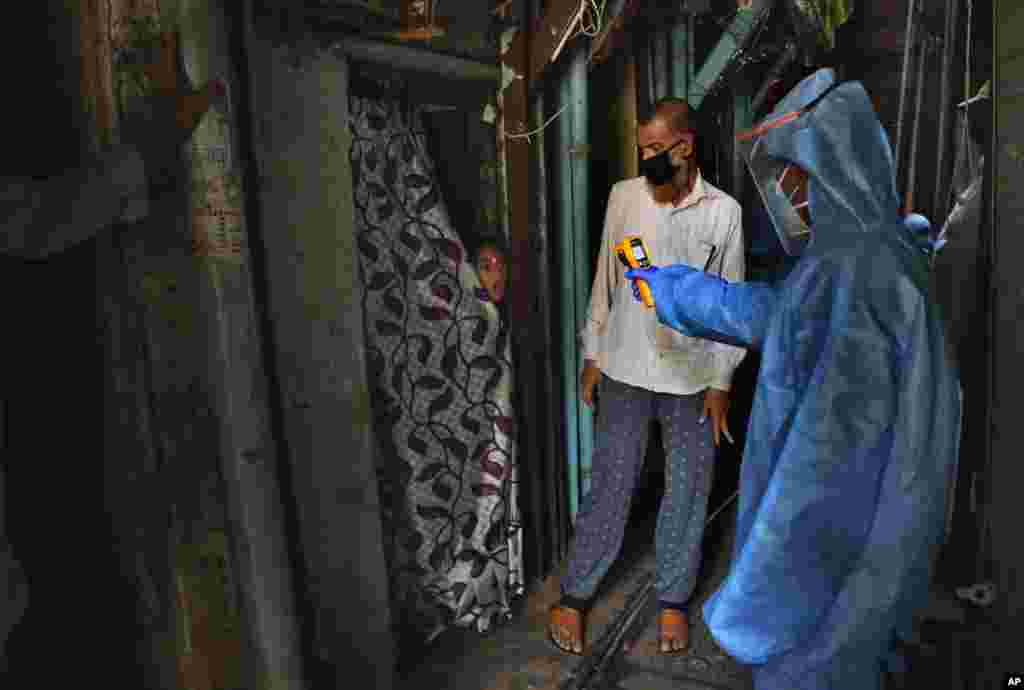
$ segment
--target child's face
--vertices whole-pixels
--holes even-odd
[[[479,251],[477,262],[477,268],[481,285],[487,290],[493,302],[497,304],[503,301],[505,288],[506,270],[504,257],[492,247],[485,247]]]

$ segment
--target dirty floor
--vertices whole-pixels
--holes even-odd
[[[583,662],[582,658],[560,655],[549,643],[546,635],[547,611],[559,599],[558,578],[552,576],[534,591],[517,601],[512,619],[482,635],[473,630],[450,630],[443,633],[418,663],[402,671],[399,686],[404,690],[557,690]],[[653,602],[642,610],[605,677],[604,687],[618,690],[748,690],[752,687],[747,671],[717,648],[700,619],[699,604],[714,591],[728,569],[736,507],[734,502],[717,516],[707,533],[704,559],[691,624],[689,651],[675,657],[666,657],[656,652],[657,612]],[[653,532],[654,513],[631,522],[625,542],[624,553],[610,573],[587,620],[587,644],[591,649],[626,606],[628,597],[641,587],[654,568]]]

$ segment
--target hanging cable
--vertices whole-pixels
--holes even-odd
[[[522,139],[524,138],[530,141],[532,136],[535,136],[541,133],[562,114],[567,107],[568,109],[568,103],[561,108],[545,122],[540,126],[530,131],[519,133],[506,134],[505,139]]]
[[[576,16],[569,24],[570,28],[578,23],[579,29],[560,42],[552,56],[551,61],[555,61],[563,46],[574,38],[580,35],[595,37],[601,33],[604,21],[604,15],[607,5],[607,0],[602,0],[599,5],[597,0],[581,0],[580,8]],[[526,139],[528,143],[556,120],[569,105],[565,105],[540,126],[530,131],[506,134],[506,140]]]
[[[603,26],[603,17],[607,4],[607,0],[603,0],[599,6],[595,0],[582,0],[582,4],[580,16],[580,27],[574,37],[582,34],[591,37],[595,37],[599,35]]]
[[[920,130],[920,124],[923,102],[923,91],[926,61],[932,45],[932,40],[930,36],[924,36],[920,42],[919,49],[920,53],[915,88],[916,88],[915,109],[908,164],[905,198],[905,212],[910,213],[914,211],[914,196],[916,179],[918,146]]]
[[[557,45],[549,61],[554,63],[567,42],[582,34],[592,37],[599,35],[602,28],[604,11],[608,0],[603,0],[599,6],[596,0],[581,0],[579,9],[565,29],[563,38]],[[579,29],[575,32],[571,31],[579,24]],[[589,13],[589,19],[585,19]]]

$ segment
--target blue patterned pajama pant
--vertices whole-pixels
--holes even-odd
[[[627,385],[604,376],[601,381],[590,492],[583,499],[576,521],[576,529],[568,572],[561,582],[562,593],[575,600],[589,600],[619,554],[633,493],[643,465],[651,418],[658,419],[661,425],[666,456],[665,493],[660,506],[656,531],[656,592],[661,603],[684,605],[694,590],[701,557],[701,548],[708,497],[712,482],[715,451],[710,418],[703,424],[697,423],[703,411],[704,393],[682,396],[663,394]]]

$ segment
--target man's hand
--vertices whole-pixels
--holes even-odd
[[[720,444],[720,439],[723,433],[728,441],[733,442],[728,426],[728,414],[730,403],[729,392],[708,388],[705,393],[705,399],[702,420],[706,420],[709,416],[713,424],[713,433],[714,443],[717,448]]]
[[[584,403],[589,407],[593,407],[593,396],[594,390],[601,378],[601,371],[594,360],[585,360],[584,368],[582,373],[581,382],[581,396]]]

